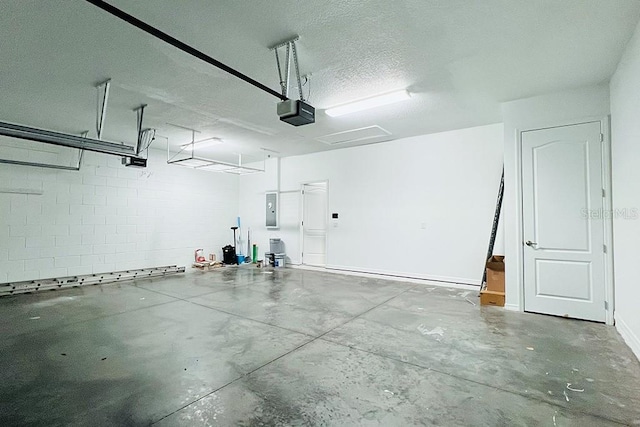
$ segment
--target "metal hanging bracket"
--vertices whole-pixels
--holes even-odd
[[[137,141],[135,151],[136,155],[138,155],[144,150],[148,148],[151,143],[155,138],[155,134],[156,130],[152,128],[143,128],[144,110],[147,106],[147,104],[143,104],[133,110],[137,113]]]
[[[277,104],[277,113],[281,121],[288,123],[295,126],[310,124],[315,122],[315,108],[306,102],[303,92],[296,43],[299,39],[298,35],[288,40],[279,43],[269,48],[275,52],[277,70],[282,93],[282,97],[287,99]],[[299,96],[299,100],[289,99],[289,93],[292,61],[295,70],[295,74]],[[285,52],[284,68],[281,62],[281,55],[279,51],[283,47]],[[305,79],[308,81],[308,74]]]
[[[97,139],[100,140],[102,139],[102,134],[104,127],[104,123],[106,118],[106,114],[108,102],[111,79],[107,79],[107,80],[101,83],[96,86],[97,92],[97,102],[96,121],[96,125]]]
[[[301,78],[300,74],[298,57],[295,43],[299,40],[299,36],[297,35],[292,38],[274,45],[269,49],[275,52],[276,62],[282,94],[283,96],[288,97],[289,93],[291,66],[292,59],[294,65],[300,100],[305,101],[302,90]],[[279,50],[281,48],[285,48],[285,58],[284,63],[285,69],[283,73]]]

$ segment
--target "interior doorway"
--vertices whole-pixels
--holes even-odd
[[[522,132],[522,183],[524,286],[524,310],[528,311],[602,322],[606,322],[607,310],[607,250],[605,232],[608,222],[604,172],[605,148],[601,121]]]
[[[326,181],[320,182],[304,184],[302,188],[302,209],[303,215],[301,227],[302,233],[302,264],[312,266],[325,267],[326,263],[327,211],[327,194],[328,186]]]

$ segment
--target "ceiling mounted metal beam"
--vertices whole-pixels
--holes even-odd
[[[240,72],[183,42],[162,31],[119,9],[102,0],[85,0],[88,2],[118,18],[159,39],[175,47],[236,77],[262,90],[267,93],[284,101],[288,100],[287,96],[283,95],[261,83]]]
[[[121,156],[131,156],[136,157],[135,148],[131,146],[109,142],[73,135],[35,128],[4,122],[0,122],[0,135],[8,137],[33,141],[67,147],[107,154]]]

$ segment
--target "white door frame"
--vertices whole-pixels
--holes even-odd
[[[304,243],[304,228],[302,224],[304,219],[304,197],[303,193],[305,185],[308,185],[320,183],[326,183],[327,208],[326,215],[328,215],[330,203],[330,194],[329,190],[330,184],[328,179],[320,179],[316,180],[306,181],[300,184],[299,223],[299,255],[300,265],[305,265],[303,257]],[[325,244],[325,259],[328,260],[329,244],[329,221],[327,221],[326,237]],[[328,263],[325,260],[325,267]]]
[[[611,162],[610,120],[608,116],[599,120],[590,118],[574,121],[570,123],[558,124],[551,126],[516,129],[517,145],[516,143],[517,169],[516,177],[517,181],[517,237],[520,247],[517,259],[508,261],[516,263],[519,281],[519,292],[520,296],[519,307],[520,311],[524,311],[524,288],[525,284],[524,271],[524,248],[523,239],[524,234],[522,156],[522,133],[524,132],[596,122],[600,123],[603,136],[602,149],[602,170],[603,184],[605,192],[604,205],[605,212],[610,213],[603,218],[604,234],[604,239],[607,250],[605,257],[605,300],[607,304],[606,317],[606,324],[614,325],[614,284],[613,261],[613,236]]]

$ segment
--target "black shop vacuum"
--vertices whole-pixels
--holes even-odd
[[[233,246],[229,245],[222,247],[223,257],[223,264],[238,264],[238,259],[237,259],[235,243],[236,243],[236,230],[239,228],[235,226],[230,228],[233,230],[234,238],[233,240],[234,244]]]

